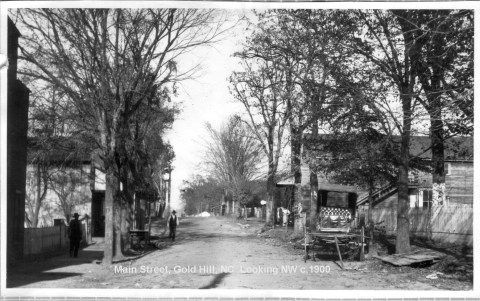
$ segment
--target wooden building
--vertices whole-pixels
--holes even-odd
[[[459,205],[466,206],[472,206],[473,202],[473,137],[457,137],[448,139],[445,144],[445,163],[446,179],[445,184],[446,202],[438,205],[449,206]],[[277,182],[276,205],[294,209],[300,204],[307,217],[311,215],[310,209],[313,202],[317,202],[317,209],[320,198],[317,191],[311,191],[310,174],[310,168],[306,162],[316,158],[309,157],[314,153],[318,156],[318,152],[310,152],[307,144],[302,151],[301,182],[301,200],[294,200],[292,190],[294,184],[292,178]],[[423,172],[410,172],[409,181],[410,208],[432,208],[432,174]],[[320,172],[317,176],[318,180],[318,190],[327,190],[352,191],[358,194],[357,205],[361,211],[367,209],[368,193],[360,188],[353,186],[343,185],[333,182]],[[398,193],[396,185],[387,184],[376,188],[373,195],[373,206],[380,208],[391,208],[396,210]],[[411,157],[419,157],[427,162],[431,160],[430,143],[430,138],[417,136],[411,138]]]
[[[8,61],[7,84],[7,160],[6,164],[7,168],[7,209],[7,232],[7,261],[9,265],[13,264],[22,259],[24,242],[24,221],[26,169],[27,161],[27,135],[28,125],[29,89],[20,81],[17,78],[18,39],[20,34],[12,20],[8,17],[8,41],[7,39],[8,47],[7,53]],[[6,116],[2,114],[2,119]]]
[[[451,138],[445,142],[445,203],[437,204],[450,206],[457,205],[473,205],[473,175],[474,171],[473,160],[473,139],[469,137],[458,137]],[[433,203],[433,189],[432,174],[419,171],[411,171],[409,174],[409,186],[410,208],[428,208],[437,205]],[[396,208],[397,202],[396,186],[391,185],[383,188],[384,191],[377,190],[373,206],[380,208]],[[419,157],[427,162],[431,160],[430,141],[428,137],[417,137],[412,137],[411,147],[410,151],[412,157]],[[360,207],[365,204],[367,195],[365,195],[357,202]]]

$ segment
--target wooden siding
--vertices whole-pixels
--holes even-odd
[[[446,176],[445,180],[447,195],[450,200],[450,205],[466,205],[473,204],[473,173],[474,171],[472,162],[449,162],[451,174]],[[412,186],[412,190],[411,193],[413,193],[413,187],[417,187],[420,189],[431,189],[432,185],[432,178],[431,174],[420,172],[418,174],[419,186]],[[397,193],[377,205],[378,208],[392,207],[396,207],[397,203]],[[324,176],[319,176],[319,186],[321,187],[322,183],[329,183]]]
[[[473,207],[466,205],[456,205],[452,206],[440,206],[434,207],[429,210],[426,208],[413,208],[409,210],[410,226],[410,231],[411,237],[417,237],[429,239],[444,243],[451,243],[472,246],[473,242]],[[373,210],[373,216],[374,222],[379,228],[383,228],[387,234],[392,235],[396,233],[397,219],[397,212],[396,208],[380,207],[382,208],[375,207]],[[368,211],[363,208],[359,210],[359,216],[366,215]]]
[[[474,169],[472,163],[448,162],[448,164],[451,164],[451,174],[446,176],[445,184],[446,184],[447,195],[450,197],[450,204],[473,204],[473,189],[474,185],[473,178]]]

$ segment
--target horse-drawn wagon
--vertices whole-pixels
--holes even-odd
[[[304,258],[305,262],[310,256],[315,262],[316,254],[316,250],[336,250],[342,267],[343,268],[342,252],[350,257],[358,256],[363,260],[364,248],[366,244],[366,238],[364,234],[364,228],[359,226],[357,221],[355,223],[356,209],[357,193],[350,190],[339,190],[319,190],[318,203],[318,209],[315,219],[311,221],[309,230],[305,226],[305,243],[304,241],[305,251]]]

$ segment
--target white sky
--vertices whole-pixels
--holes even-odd
[[[243,106],[235,102],[228,88],[228,79],[237,64],[238,60],[233,57],[233,53],[239,49],[245,36],[245,30],[239,26],[231,30],[225,38],[211,47],[205,47],[197,50],[190,56],[202,62],[201,69],[195,79],[184,82],[179,90],[179,94],[175,101],[180,102],[182,111],[173,124],[173,129],[168,133],[167,137],[174,149],[176,157],[173,163],[171,199],[171,209],[180,209],[180,191],[183,180],[187,180],[192,174],[201,173],[201,162],[203,149],[201,140],[208,136],[205,129],[205,123],[209,121],[216,129],[224,122],[228,116],[243,110]]]

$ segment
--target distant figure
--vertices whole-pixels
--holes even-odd
[[[178,217],[176,216],[176,212],[177,211],[173,210],[167,221],[167,225],[169,226],[170,233],[169,231],[169,238],[173,239],[171,240],[174,241],[175,241],[176,229],[179,224]]]
[[[282,207],[281,209],[282,209],[283,216],[282,220],[283,224],[281,225],[286,226],[288,225],[288,217],[290,213],[291,212],[287,209]]]
[[[70,257],[73,257],[72,256],[76,258],[78,256],[78,252],[81,240],[82,240],[82,232],[81,223],[78,218],[80,218],[79,217],[78,213],[74,213],[74,220],[70,221],[68,232],[68,236],[70,241]]]

